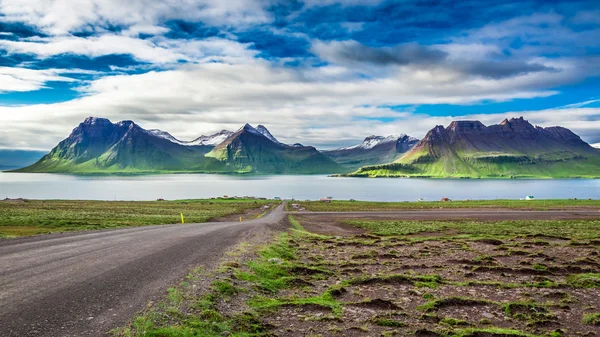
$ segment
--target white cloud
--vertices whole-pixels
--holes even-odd
[[[230,60],[241,57],[253,57],[253,52],[247,50],[248,45],[229,40],[214,38],[210,38],[202,40],[187,40],[169,39],[162,37],[157,37],[150,39],[141,39],[124,35],[106,34],[104,35],[87,37],[63,36],[44,38],[32,38],[18,41],[0,40],[0,48],[5,49],[11,53],[33,54],[41,58],[46,58],[66,54],[73,54],[94,57],[116,54],[127,54],[140,61],[155,63],[175,63],[179,61],[189,61],[193,62],[212,57],[226,57]]]
[[[152,26],[170,19],[178,19],[204,22],[211,25],[236,25],[256,24],[268,22],[272,19],[264,8],[270,4],[269,0],[165,0],[159,1],[149,0],[3,0],[0,3],[0,13],[5,15],[4,20],[25,23],[53,35],[62,35],[77,31],[86,31],[91,30],[100,31],[109,26],[134,26],[139,25]]]
[[[86,71],[74,69],[70,70],[48,69],[39,70],[15,67],[0,67],[0,93],[11,92],[22,92],[38,90],[45,87],[45,83],[53,81],[60,82],[75,82],[75,79],[61,75],[72,73],[91,73]]]

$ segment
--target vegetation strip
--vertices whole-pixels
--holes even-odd
[[[127,227],[181,223],[181,214],[185,216],[185,223],[198,223],[233,214],[241,214],[273,203],[273,201],[265,200],[239,199],[217,199],[137,202],[123,201],[79,201],[57,200],[46,201],[38,200],[23,200],[0,201],[0,238],[8,238],[69,231]]]
[[[555,200],[468,200],[444,201],[384,202],[356,201],[340,200],[331,200],[327,202],[317,201],[309,201],[299,202],[298,208],[304,208],[308,211],[319,212],[379,211],[411,210],[415,210],[447,208],[471,208],[496,209],[500,208],[542,210],[578,208],[600,208],[600,200],[583,200],[557,199]]]

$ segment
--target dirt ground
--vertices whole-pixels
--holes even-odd
[[[396,238],[388,238],[367,234],[349,235],[347,225],[333,224],[318,225],[298,217],[305,228],[332,235],[337,227],[337,236],[329,239],[301,238],[297,240],[301,261],[306,267],[323,268],[332,273],[320,279],[304,275],[305,286],[280,293],[279,298],[314,296],[337,285],[334,299],[343,306],[342,314],[335,315],[330,308],[313,304],[284,307],[265,319],[276,336],[431,336],[454,335],[485,336],[537,335],[546,336],[595,336],[600,334],[600,327],[583,323],[584,314],[600,312],[600,289],[574,286],[569,281],[573,275],[600,272],[599,241],[572,246],[570,240],[542,237],[476,241],[456,239],[412,242]],[[439,233],[441,237],[453,233]]]
[[[542,234],[520,235],[502,233],[482,236],[468,234],[452,228],[436,231],[424,231],[406,235],[376,235],[369,231],[346,224],[345,220],[400,220],[397,216],[369,213],[368,217],[358,214],[293,213],[287,233],[272,241],[273,232],[258,233],[262,246],[244,245],[231,255],[216,274],[202,276],[201,286],[188,285],[186,289],[195,289],[192,294],[182,289],[184,300],[157,314],[152,321],[177,332],[154,336],[180,336],[184,330],[191,336],[229,336],[234,337],[265,336],[300,337],[337,336],[388,336],[527,337],[600,336],[600,227],[596,235],[595,222],[589,214],[577,219],[587,223],[585,240],[579,231],[573,237]],[[458,213],[429,211],[439,217]],[[499,220],[496,216],[485,215],[485,221]],[[527,219],[531,219],[531,213],[517,211]],[[145,333],[130,336],[150,336]],[[190,334],[201,330],[204,334]]]

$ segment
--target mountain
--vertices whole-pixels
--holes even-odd
[[[290,146],[277,141],[264,126],[255,128],[247,124],[233,134],[222,143],[216,146],[207,156],[215,158],[226,164],[230,170],[240,172],[287,174],[342,173],[343,168],[333,161],[322,154],[313,147],[297,144]]]
[[[402,134],[385,137],[381,136],[370,136],[364,139],[362,143],[354,146],[322,151],[326,155],[343,166],[354,170],[362,166],[383,164],[395,161],[417,144],[419,140],[413,137]]]
[[[428,132],[422,140],[401,158],[390,164],[363,167],[349,176],[357,176],[378,177],[382,176],[401,177],[476,178],[547,178],[600,177],[600,151],[592,147],[568,129],[560,127],[552,127],[544,128],[532,125],[522,118],[506,120],[497,125],[486,126],[478,121],[454,121],[447,127],[437,126]]]
[[[160,133],[153,131],[148,131],[131,121],[124,121],[114,124],[107,119],[89,117],[73,130],[69,137],[62,141],[48,154],[31,166],[18,170],[20,172],[56,172],[79,173],[126,172],[190,171],[202,171],[223,170],[224,166],[219,161],[203,156],[214,147],[201,145],[183,146],[173,141],[168,133]]]
[[[159,130],[146,130],[131,121],[124,121],[114,124],[107,119],[90,117],[76,127],[69,136],[33,165],[17,170],[17,172],[102,173],[159,173],[163,172],[250,173],[324,173],[341,172],[341,167],[311,147],[301,146],[288,146],[277,141],[263,125],[259,130],[247,125],[235,133],[225,130],[210,136],[203,136],[189,142],[180,141],[167,132]]]
[[[0,149],[0,170],[4,170],[15,169],[21,167],[27,166],[33,164],[47,153],[42,151],[24,150],[8,150]]]

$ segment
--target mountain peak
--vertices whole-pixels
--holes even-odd
[[[533,126],[529,121],[524,119],[522,116],[518,118],[512,118],[503,120],[500,124],[500,125],[504,126],[508,125],[509,126],[516,126],[520,127],[533,128]]]
[[[112,122],[108,119],[104,118],[92,117],[87,117],[82,123],[82,124],[87,125],[104,125],[111,124],[112,126]]]
[[[480,130],[485,128],[485,125],[479,121],[455,121],[451,122],[447,129],[451,131],[460,132],[475,130]]]
[[[258,131],[255,128],[248,123],[246,123],[241,129],[243,130],[252,132],[253,131]]]
[[[270,140],[278,144],[281,144],[270,132],[264,125],[258,125],[256,129],[257,131]]]

